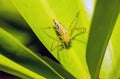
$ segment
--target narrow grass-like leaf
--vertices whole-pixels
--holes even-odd
[[[0,20],[4,22],[6,22],[12,25],[13,23],[14,27],[16,24],[17,25],[21,28],[25,28],[26,29],[27,28],[28,29],[26,22],[23,20],[22,15],[21,17],[18,11],[14,6],[10,0],[0,0]],[[15,25],[14,25],[14,24],[15,24]]]
[[[21,65],[31,70],[32,71],[45,77],[51,79],[55,78],[60,79],[63,77],[61,76],[48,64],[44,61],[37,55],[27,48],[22,44],[15,38],[11,35],[1,28],[0,29],[0,48],[2,52],[1,54],[2,54],[7,57]]]
[[[0,20],[0,26],[4,29],[8,31],[10,33],[15,37],[20,40],[23,44],[27,45],[30,41],[32,37],[30,35],[28,32],[24,32],[20,30],[17,30],[7,23],[3,21]]]
[[[46,61],[48,62],[46,63],[48,63],[60,74],[66,79],[75,79],[75,77],[74,77],[64,69],[63,70],[63,66],[59,64],[54,62],[54,61],[49,58],[45,57],[41,57]]]
[[[86,63],[85,58],[85,52],[86,44],[87,38],[86,40],[87,33],[84,33],[78,36],[76,39],[77,39],[80,41],[72,40],[71,48],[69,49],[64,49],[62,46],[62,50],[59,50],[58,46],[57,48],[58,44],[60,48],[59,42],[61,42],[62,41],[57,42],[57,41],[53,39],[55,39],[59,40],[56,34],[54,29],[42,29],[45,28],[54,26],[53,21],[53,19],[55,19],[59,21],[64,25],[67,30],[69,29],[69,26],[71,22],[75,16],[78,12],[83,14],[82,9],[84,12],[84,7],[80,7],[84,5],[80,5],[82,1],[78,0],[60,0],[62,1],[57,0],[53,1],[54,0],[34,0],[36,1],[28,0],[30,1],[23,0],[17,1],[19,0],[12,0],[12,1],[15,5],[18,10],[25,19],[37,36],[51,53],[58,59],[65,68],[66,69],[77,78],[82,79],[86,78],[90,78],[88,72]],[[82,21],[83,15],[81,18],[80,15],[78,21],[77,25],[78,27],[82,27],[86,28],[86,25],[83,24],[86,22],[82,23]],[[54,46],[55,50],[51,51],[50,50],[51,47],[54,42]],[[87,21],[86,19],[85,21]],[[74,25],[76,25],[75,23]],[[80,32],[79,30],[78,32]],[[59,53],[59,57],[58,55]],[[87,30],[88,32],[88,29]]]
[[[119,10],[120,0],[97,0],[94,16],[93,17],[93,21],[92,21],[90,33],[88,41],[87,50],[87,61],[91,75],[92,79],[95,79],[99,77],[99,73],[101,65],[104,55],[108,42],[114,27],[114,25],[116,21],[117,17],[119,13]]]
[[[120,39],[119,41],[120,37],[120,30],[119,32],[120,26],[120,14],[118,18],[114,29],[110,40],[108,46],[108,48],[105,55],[102,65],[100,73],[100,79],[119,79],[120,75],[119,70],[120,72],[120,62],[119,64],[120,60],[120,52],[119,54],[120,50],[119,46],[120,44]]]
[[[46,79],[46,78],[38,74],[33,72],[34,71],[31,71],[28,69],[24,67],[9,59],[1,54],[0,55],[0,70],[4,71],[8,73],[12,74],[24,79]],[[0,53],[1,53],[1,52],[0,51]]]

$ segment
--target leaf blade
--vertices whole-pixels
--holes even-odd
[[[96,79],[98,77],[100,69],[101,63],[103,59],[106,48],[111,34],[114,27],[115,22],[119,12],[119,0],[111,1],[113,0],[105,0],[107,1],[102,0],[98,0],[96,6],[95,12],[93,18],[93,20],[91,26],[90,34],[87,46],[87,61],[89,68],[90,74],[91,72],[91,77],[94,79]]]

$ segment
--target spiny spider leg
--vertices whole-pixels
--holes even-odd
[[[79,10],[76,15],[72,20],[69,26],[69,29],[67,29],[71,31],[69,32],[71,32],[72,27],[75,21],[77,21],[77,20],[79,16]]]
[[[86,28],[84,27],[75,27],[77,28],[72,28],[70,33],[71,37],[75,31],[77,31],[81,33],[81,32],[84,33],[86,32]]]
[[[58,41],[55,41],[55,40],[53,41],[50,49],[52,51],[61,45],[58,44]],[[57,43],[57,45],[55,47],[53,45],[55,45]],[[54,48],[53,48],[54,47]]]
[[[78,27],[80,28],[74,28],[72,33],[75,31],[80,31],[80,32],[76,34],[72,37],[72,41],[74,39],[81,34],[85,33],[86,32],[86,28],[82,27]],[[72,35],[72,34],[71,33],[71,35]]]
[[[58,52],[63,49],[62,48],[61,45],[63,44],[61,42],[58,42],[57,41],[55,42],[53,41],[52,45],[52,44],[50,49],[51,51],[57,48],[57,51],[56,52],[57,52],[57,56],[60,61],[60,53]],[[53,48],[53,44],[57,43],[56,47]],[[60,48],[61,47],[61,48]]]
[[[60,41],[58,40],[47,33],[43,30],[44,32],[48,37],[57,41]],[[44,29],[54,29],[54,27],[44,27],[46,28],[41,28]]]

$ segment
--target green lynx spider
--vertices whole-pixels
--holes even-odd
[[[54,28],[57,35],[61,41],[61,43],[62,43],[64,48],[69,48],[70,46],[70,44],[72,40],[73,39],[77,36],[80,35],[80,34],[85,32],[86,30],[86,28],[82,27],[84,28],[73,28],[69,30],[71,30],[69,35],[69,32],[68,34],[64,26],[58,21],[54,19],[53,20],[54,24],[55,24]],[[78,12],[75,17],[72,21],[69,27],[70,29],[74,21],[78,18],[79,12]],[[72,37],[72,35],[75,30],[81,30],[83,31],[79,33]]]
[[[61,42],[63,47],[61,47],[67,49],[71,47],[71,45],[70,45],[73,39],[76,39],[74,38],[78,36],[82,33],[85,33],[86,32],[86,28],[82,27],[77,28],[79,27],[76,28],[72,28],[72,26],[75,20],[77,20],[78,16],[79,16],[79,12],[78,12],[75,17],[72,21],[69,27],[70,33],[68,33],[64,26],[57,20],[53,19],[53,21],[55,25],[53,28],[54,28],[57,35],[60,40],[60,44]],[[72,36],[74,31],[77,31],[75,30],[79,31],[80,31],[80,32],[73,36]],[[50,50],[54,49],[53,48],[53,44],[55,43],[52,43]],[[58,57],[59,59],[60,57],[59,56],[59,52],[60,50],[57,51]],[[51,28],[50,26],[49,28]],[[47,35],[48,35],[48,34],[47,33]],[[50,37],[51,37],[51,36],[50,35]],[[60,45],[59,44],[59,46],[60,46]]]

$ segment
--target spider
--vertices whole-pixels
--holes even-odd
[[[57,35],[57,36],[59,39],[62,46],[62,50],[64,48],[65,49],[69,49],[71,47],[71,43],[73,39],[74,39],[82,33],[85,33],[86,32],[86,28],[82,27],[76,28],[72,28],[72,26],[75,20],[77,20],[78,16],[79,16],[79,12],[78,12],[72,21],[69,27],[70,33],[68,33],[65,27],[57,20],[53,19],[53,21],[55,25],[54,27],[53,27]],[[81,31],[73,36],[73,32],[77,30],[77,31]],[[55,43],[52,43],[50,50],[53,50],[53,44]],[[58,55],[59,60],[60,58],[59,53],[59,49],[57,53]],[[51,28],[50,26],[49,28]],[[60,46],[60,45],[59,44],[59,46]],[[61,50],[61,49],[60,48],[60,50]]]

